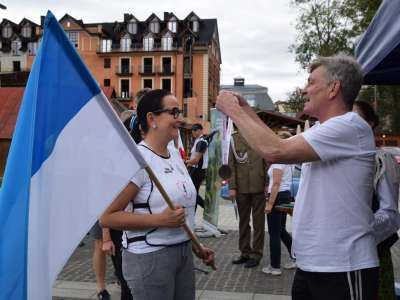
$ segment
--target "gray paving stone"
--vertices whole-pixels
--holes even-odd
[[[202,300],[252,300],[253,298],[253,294],[251,293],[234,293],[230,292],[212,291],[207,291],[206,289],[200,298]]]

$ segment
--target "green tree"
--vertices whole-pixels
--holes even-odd
[[[302,112],[304,108],[305,100],[303,96],[301,88],[297,87],[295,90],[289,93],[288,94],[288,98],[286,106],[288,112],[296,113],[298,112]]]
[[[318,56],[327,56],[341,52],[350,53],[352,45],[350,40],[349,25],[351,18],[344,13],[343,1],[339,0],[293,0],[292,5],[300,11],[299,15],[297,19],[296,27],[297,35],[295,43],[290,46],[290,50],[295,53],[295,60],[305,69],[314,58]]]
[[[339,52],[351,54],[354,44],[355,39],[366,29],[383,0],[292,0],[292,5],[300,12],[296,24],[297,37],[294,43],[290,46],[290,50],[295,54],[295,59],[305,70],[311,60],[318,56],[327,56],[339,53]]]

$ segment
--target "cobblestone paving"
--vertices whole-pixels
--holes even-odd
[[[275,277],[261,273],[262,266],[268,262],[268,238],[266,238],[265,256],[260,266],[251,269],[247,269],[242,266],[232,265],[231,261],[240,253],[237,251],[238,231],[230,231],[228,234],[219,238],[203,238],[201,242],[215,250],[218,270],[214,272],[212,271],[207,275],[197,271],[196,274],[196,288],[203,290],[213,290],[233,292],[248,292],[264,294],[280,294],[289,295],[291,285],[293,277],[294,271],[290,271],[284,270],[282,276]],[[57,280],[89,282],[95,282],[95,278],[91,266],[91,257],[93,246],[93,242],[89,236],[84,240],[85,245],[77,249],[59,276]],[[108,260],[106,279],[108,283],[116,282],[112,272],[111,260]],[[196,266],[204,270],[208,270],[200,261],[196,259]],[[284,251],[282,260],[284,264],[288,259],[288,254]]]

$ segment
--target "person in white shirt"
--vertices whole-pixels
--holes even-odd
[[[286,220],[287,214],[276,209],[274,206],[284,204],[289,204],[291,200],[290,188],[292,181],[292,166],[287,164],[272,164],[267,171],[269,178],[268,195],[265,210],[267,214],[268,231],[270,243],[269,242],[270,254],[270,265],[262,269],[262,273],[270,274],[274,276],[281,275],[281,239],[288,251],[291,257],[292,237],[286,230]],[[296,267],[293,258],[289,262],[284,265],[284,269],[292,269]],[[281,131],[277,135],[283,139],[293,136],[288,132]]]
[[[290,164],[303,162],[299,189],[294,207],[292,252],[296,259],[297,268],[292,288],[292,299],[297,300],[340,300],[355,299],[371,300],[376,298],[378,286],[378,260],[373,227],[374,218],[371,208],[371,197],[373,186],[375,149],[373,132],[369,126],[358,114],[350,111],[361,87],[363,78],[359,64],[353,58],[343,55],[318,58],[311,63],[308,81],[303,91],[305,102],[304,113],[319,120],[316,125],[302,134],[288,139],[280,139],[251,109],[244,98],[234,92],[222,91],[217,99],[216,108],[230,116],[250,145],[269,162]]]
[[[123,237],[123,244],[125,249],[122,256],[122,263],[123,275],[131,290],[134,299],[147,300],[156,300],[160,299],[173,300],[195,299],[195,291],[194,268],[190,238],[181,226],[186,223],[193,231],[194,223],[194,210],[196,195],[195,188],[178,152],[168,150],[168,143],[178,135],[178,129],[183,120],[176,98],[164,90],[154,90],[146,93],[141,99],[137,108],[137,115],[132,133],[135,141],[144,158],[162,184],[166,192],[174,203],[176,209],[172,210],[168,207],[160,192],[154,184],[145,170],[139,170],[129,183],[106,210],[100,219],[102,226],[109,228],[124,230]],[[213,251],[204,247],[199,255],[207,265],[214,265]]]

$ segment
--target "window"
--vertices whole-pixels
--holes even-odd
[[[159,22],[157,20],[153,20],[152,22],[151,20],[150,27],[150,31],[154,33],[158,33],[159,31]]]
[[[154,73],[153,72],[153,58],[151,57],[146,57],[144,58],[143,59],[143,68],[142,72],[146,74]]]
[[[38,44],[39,43],[33,42],[29,42],[28,45],[28,54],[31,55],[35,55],[37,54]]]
[[[104,58],[104,68],[111,68],[111,58]]]
[[[9,24],[7,25],[4,27],[3,26],[2,32],[2,36],[5,38],[10,38],[12,34],[12,28]]]
[[[12,41],[11,46],[12,55],[17,56],[21,55],[20,49],[21,47],[21,42],[18,38],[17,40]]]
[[[28,25],[25,25],[22,29],[21,33],[23,37],[27,38],[31,37],[32,31],[32,27]]]
[[[145,37],[143,41],[143,46],[145,51],[152,51],[154,46],[154,41],[153,37]]]
[[[112,43],[111,39],[103,39],[101,42],[101,52],[111,52],[111,43]]]
[[[19,61],[13,61],[13,70],[14,72],[18,72],[21,71],[21,62]]]
[[[121,37],[120,43],[120,47],[121,51],[126,52],[130,51],[131,44],[131,40],[129,36],[127,35],[122,38]]]
[[[192,70],[191,61],[190,57],[184,57],[184,74],[186,75],[190,75],[192,71],[190,70]]]
[[[172,61],[171,57],[162,57],[162,72],[165,73],[172,73],[173,69],[172,71]]]
[[[162,50],[169,51],[167,50],[172,50],[173,38],[169,35],[164,35],[166,36],[162,37],[161,44],[162,42]]]
[[[112,84],[111,83],[110,79],[104,79],[104,85],[103,83],[104,87],[108,87]]]
[[[120,83],[121,89],[121,98],[130,98],[130,80],[128,79],[121,79]]]
[[[177,24],[176,20],[172,20],[168,22],[168,28],[171,32],[176,33],[177,31]]]
[[[68,38],[72,45],[76,48],[78,48],[78,41],[79,33],[75,31],[67,31],[66,33]]]
[[[171,87],[171,79],[169,78],[163,78],[161,81],[161,87],[162,89],[167,91],[172,92]]]
[[[199,21],[197,20],[193,20],[191,23],[191,27],[193,32],[198,32],[199,30]]]
[[[121,74],[126,74],[126,75],[131,73],[130,59],[128,58],[121,58],[120,61],[120,70],[119,70]]]
[[[137,24],[135,20],[131,20],[128,24],[127,28],[128,32],[132,34],[136,34],[137,32]]]
[[[187,98],[192,97],[192,79],[188,78],[185,78],[184,81],[184,98]]]
[[[148,88],[152,89],[153,87],[153,80],[151,79],[143,79],[143,88]]]

